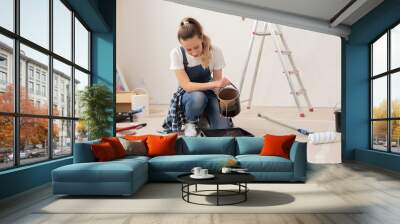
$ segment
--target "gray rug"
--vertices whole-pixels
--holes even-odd
[[[249,184],[248,200],[240,204],[227,206],[207,206],[190,204],[182,200],[181,195],[181,185],[176,183],[151,183],[146,185],[132,197],[78,197],[66,196],[60,197],[39,209],[35,213],[52,213],[57,214],[61,213],[86,214],[106,213],[111,214],[128,213],[360,213],[360,210],[356,204],[349,203],[322,187],[315,184],[278,184],[274,183],[270,184]],[[215,197],[199,197],[195,196],[190,199],[195,202],[206,203],[210,204],[215,203]],[[225,197],[222,202],[226,203],[239,198],[233,197]],[[215,188],[211,185],[202,186],[197,190],[205,190]],[[224,186],[224,189],[234,188]]]

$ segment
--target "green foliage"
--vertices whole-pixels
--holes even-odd
[[[113,107],[113,101],[112,92],[104,85],[100,84],[96,84],[89,87],[87,87],[79,94],[80,98],[79,105],[82,110],[81,118],[86,124],[88,129],[89,135],[89,140],[97,139],[102,137],[109,136],[109,132],[107,132],[107,129],[110,129],[112,125]]]

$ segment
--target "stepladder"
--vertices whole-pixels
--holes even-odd
[[[261,38],[258,46],[258,50],[256,53],[256,57],[254,73],[251,79],[250,93],[249,98],[243,100],[240,102],[247,102],[247,109],[251,108],[256,82],[259,71],[260,63],[266,37],[272,40],[274,50],[279,60],[282,69],[282,73],[289,85],[290,93],[292,96],[300,117],[305,117],[304,108],[307,107],[309,111],[313,113],[314,109],[312,106],[307,92],[301,79],[300,72],[295,63],[292,52],[289,48],[283,34],[280,26],[272,23],[262,22],[256,20],[253,25],[245,63],[243,69],[239,87],[241,95],[243,90],[244,84],[246,80],[246,75],[248,72],[249,63],[252,56],[252,52],[254,47],[255,38]],[[305,102],[306,106],[301,105]]]

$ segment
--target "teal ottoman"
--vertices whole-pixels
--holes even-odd
[[[148,168],[147,157],[139,156],[133,156],[114,161],[102,162],[76,163],[60,167],[52,171],[53,187],[53,193],[56,194],[79,195],[131,195],[136,192],[139,188],[147,182],[148,178]]]

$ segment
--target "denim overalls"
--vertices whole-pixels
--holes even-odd
[[[219,105],[217,97],[212,90],[207,90],[205,91],[199,91],[185,92],[182,98],[182,102],[184,106],[184,110],[186,118],[188,122],[194,123],[198,122],[204,111],[205,112],[211,129],[230,128],[230,120],[222,116],[219,111]],[[204,83],[208,82],[212,80],[210,68],[203,69],[202,65],[198,65],[193,67],[188,67],[188,63],[185,50],[181,47],[180,49],[182,53],[183,57],[183,62],[185,70],[191,82]]]

